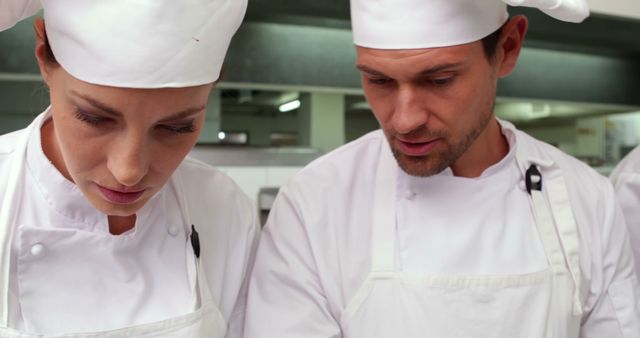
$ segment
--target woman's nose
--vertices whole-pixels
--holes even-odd
[[[108,166],[111,173],[118,183],[124,186],[136,186],[147,175],[149,168],[149,157],[147,148],[143,137],[137,137],[128,137],[120,142],[118,142],[112,147]]]

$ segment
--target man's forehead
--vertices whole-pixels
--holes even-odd
[[[412,49],[376,49],[356,46],[357,56],[357,64],[363,65],[392,62],[403,62],[421,64],[426,64],[461,63],[482,51],[482,46],[480,42],[473,43],[455,46],[434,48]]]

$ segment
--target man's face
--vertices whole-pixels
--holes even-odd
[[[368,101],[387,138],[399,166],[407,173],[414,176],[430,176],[438,173],[455,163],[474,143],[492,120],[498,74],[498,69],[485,55],[482,43],[478,42],[451,47],[407,50],[385,50],[357,47],[357,67],[361,70],[363,88]]]

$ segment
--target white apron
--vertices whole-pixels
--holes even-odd
[[[464,338],[575,338],[579,336],[581,314],[577,227],[570,206],[562,173],[553,162],[527,159],[519,150],[516,156],[519,165],[528,181],[532,181],[531,204],[536,224],[550,267],[542,271],[521,275],[500,275],[462,276],[424,275],[399,271],[395,268],[396,212],[396,164],[386,143],[382,148],[377,172],[374,208],[372,271],[340,317],[343,338],[406,338],[421,337]],[[542,191],[536,189],[542,183]]]
[[[62,338],[105,337],[111,338],[120,337],[180,337],[223,338],[227,330],[227,326],[223,316],[215,305],[199,258],[189,260],[194,266],[195,273],[194,298],[195,310],[188,314],[156,322],[128,327],[110,331],[73,333],[54,335],[40,335],[27,333],[8,328],[9,284],[11,245],[15,229],[15,219],[21,198],[20,182],[23,178],[24,166],[28,139],[35,127],[41,125],[42,114],[27,129],[21,137],[12,158],[13,162],[4,199],[0,203],[0,268],[0,331],[0,337],[7,338],[58,337]],[[172,179],[170,183],[177,193],[186,233],[191,233],[188,211],[184,202],[184,196],[181,191],[179,183]],[[190,257],[195,257],[192,253]]]

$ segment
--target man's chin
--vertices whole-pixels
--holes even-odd
[[[436,175],[440,173],[450,166],[442,161],[437,158],[432,158],[431,156],[425,157],[414,157],[405,155],[394,149],[393,153],[400,168],[406,173],[411,176],[422,177],[428,177]]]

